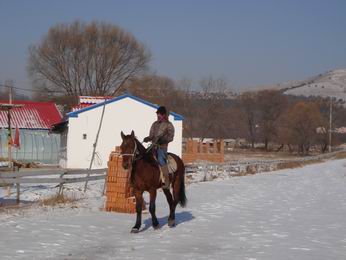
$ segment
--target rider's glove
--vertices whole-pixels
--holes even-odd
[[[143,142],[147,143],[148,142],[151,140],[150,137],[145,137],[143,140]]]
[[[163,139],[162,137],[158,139],[157,144],[161,145],[165,143],[164,141],[164,137]]]

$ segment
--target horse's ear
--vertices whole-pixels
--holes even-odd
[[[124,141],[125,136],[122,130],[121,132],[121,137]]]
[[[132,129],[131,136],[133,138],[135,138],[135,135],[133,130]]]

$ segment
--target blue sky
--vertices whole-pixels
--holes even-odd
[[[226,78],[233,88],[239,89],[279,83],[291,80],[300,80],[329,70],[346,67],[346,1],[327,0],[323,1],[317,0],[271,0],[207,1],[203,0],[167,1],[98,1],[84,0],[34,1],[0,0],[0,84],[7,80],[14,80],[17,87],[26,88],[32,87],[26,72],[29,45],[38,43],[51,26],[61,23],[69,23],[78,20],[88,22],[94,20],[103,21],[116,24],[132,33],[149,48],[152,54],[151,69],[156,72],[174,79],[188,78],[197,81],[204,77],[212,76]]]

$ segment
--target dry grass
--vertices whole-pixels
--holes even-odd
[[[245,172],[240,172],[242,173],[232,174],[232,177],[240,177],[244,176],[249,175],[249,174]]]
[[[297,162],[291,162],[279,163],[277,166],[277,170],[285,169],[289,169],[298,168],[308,165],[324,162],[323,161],[322,159],[313,159],[313,160]]]
[[[346,159],[346,152],[339,152],[341,153],[337,153],[334,157],[336,159]]]
[[[299,158],[299,156],[298,155],[287,152],[276,152],[270,151],[266,152],[262,150],[241,149],[236,149],[232,151],[225,151],[225,161],[232,161],[242,159],[252,159],[265,160],[286,159],[292,159]]]
[[[10,187],[14,185],[12,184],[1,183],[1,179],[0,182],[0,187],[4,187],[2,188],[6,187]]]
[[[50,197],[42,199],[39,203],[39,205],[44,206],[51,206],[53,207],[61,204],[65,205],[66,204],[72,204],[78,201],[77,197],[76,196],[72,194],[72,195],[61,194],[57,194]]]
[[[283,163],[279,163],[277,166],[277,170],[286,169],[291,169],[296,168],[303,167],[304,164],[301,162],[287,162]]]

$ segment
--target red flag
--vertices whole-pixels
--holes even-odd
[[[19,129],[17,125],[15,132],[15,137],[13,142],[13,146],[19,149],[20,149],[20,142]]]

